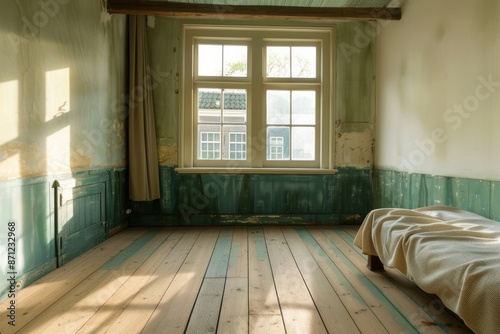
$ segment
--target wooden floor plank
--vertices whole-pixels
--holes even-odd
[[[19,330],[43,312],[58,300],[64,296],[76,286],[89,277],[102,265],[125,249],[131,244],[142,237],[149,230],[145,229],[130,229],[122,234],[116,235],[90,250],[83,256],[78,257],[64,266],[50,273],[38,280],[33,284],[23,289],[16,294],[17,312],[23,315],[16,318],[16,330]],[[0,333],[4,333],[11,330],[6,322],[0,322]],[[0,304],[2,310],[6,309],[6,304],[10,301],[7,299]]]
[[[227,277],[226,282],[220,315],[218,329],[218,333],[248,333],[248,278],[244,277],[240,278],[236,277]]]
[[[283,320],[281,315],[266,314],[251,314],[249,317],[249,334],[286,334],[285,329],[283,324]]]
[[[77,333],[80,334],[92,334],[106,331],[133,299],[151,278],[151,277],[163,262],[167,256],[177,244],[185,234],[186,230],[182,229],[178,229],[170,235],[169,235],[165,242],[158,248],[156,252],[143,263],[137,270],[117,291],[113,296],[103,303],[99,309],[82,327]]]
[[[219,311],[221,307],[225,284],[225,278],[217,277],[206,277],[203,281],[193,309],[189,321],[185,334],[208,333],[216,333],[219,316]]]
[[[169,328],[169,334],[184,333],[192,309],[202,282],[219,233],[219,228],[210,227],[203,230],[203,238],[197,240],[180,269],[165,293],[143,330],[146,333],[161,333],[165,328]]]
[[[105,276],[100,278],[90,278],[84,281],[52,305],[50,309],[42,313],[26,326],[26,333],[38,331],[43,332],[57,332],[62,323],[69,331],[74,333],[100,308],[102,304],[110,298],[146,259],[153,254],[168,236],[172,233],[172,229],[157,229],[155,234],[150,237],[136,240],[142,242],[134,243],[124,251],[118,254],[114,259],[120,258],[122,254],[127,254],[129,258],[122,260],[118,266],[110,268],[106,265],[109,261],[98,269],[94,274],[99,274],[103,271]],[[130,248],[134,252],[127,252]],[[89,282],[93,284],[86,287]],[[140,245],[137,247],[131,247],[136,245]],[[71,308],[75,312],[70,312]]]
[[[359,229],[360,225],[340,225],[339,227],[341,228],[348,233],[354,238],[356,235]]]
[[[306,285],[301,276],[284,236],[279,227],[265,227],[264,230],[271,266],[273,273],[282,314],[285,327],[287,333],[328,333],[310,295]]]
[[[62,327],[69,333],[76,333],[86,320],[99,309],[101,300],[107,300],[132,274],[131,269],[126,273],[122,271],[121,275],[114,271],[106,270],[98,270],[87,279],[80,284],[69,293],[65,295],[44,312],[42,313],[19,331],[20,334],[37,333],[58,333]]]
[[[234,229],[233,236],[229,261],[227,272],[227,277],[242,278],[248,278],[248,236],[246,227],[235,227]]]
[[[445,329],[439,327],[434,325],[434,320],[423,310],[421,305],[416,304],[413,300],[409,298],[399,289],[385,279],[383,277],[380,273],[373,272],[366,268],[366,260],[355,250],[338,234],[332,229],[325,229],[323,230],[326,235],[344,254],[364,275],[380,289],[384,291],[384,293],[397,309],[401,312],[406,315],[406,319],[419,331],[424,331],[427,333],[444,333]]]
[[[208,277],[226,277],[228,267],[231,245],[232,241],[233,231],[231,227],[223,227],[220,232],[212,254],[210,260],[205,276]]]
[[[323,232],[323,229],[319,229],[311,226],[308,230],[323,250],[329,256],[331,260],[347,279],[366,304],[369,305],[372,311],[387,330],[390,333],[396,333],[401,331],[405,333],[418,333],[415,329],[399,311],[367,277],[338,249],[336,245],[331,242]]]
[[[248,237],[248,255],[249,277],[249,315],[277,315],[281,319],[281,313],[279,303],[277,296],[266,244],[262,228],[249,228]],[[271,317],[258,317],[263,321],[268,319],[272,322],[267,326],[263,328],[274,328],[275,324],[275,318]]]
[[[449,311],[442,308],[441,302],[436,300],[437,298],[425,293],[407,279],[402,274],[392,269],[388,269],[379,273],[380,275],[385,277],[390,284],[397,287],[400,293],[404,294],[408,299],[413,301],[417,305],[417,309],[411,315],[414,319],[418,316],[425,318],[429,318],[432,320],[422,322],[422,327],[432,330],[436,327],[449,333],[470,333],[468,328],[464,325],[462,321]],[[344,231],[340,230],[336,232],[338,236],[344,240],[345,244],[352,245],[353,241],[353,237]],[[357,247],[352,247],[359,256],[352,255],[357,259],[357,264],[364,263],[366,266],[366,261],[365,257]],[[370,272],[370,275],[375,273]]]
[[[2,334],[18,333],[169,333],[299,333],[303,334],[330,333],[433,333],[472,333],[459,319],[437,302],[435,297],[425,293],[399,273],[390,269],[375,274],[366,268],[366,258],[353,244],[357,226],[263,226],[177,227],[125,230],[19,292],[16,325],[15,331],[5,326],[7,321],[0,323]],[[5,319],[6,304],[9,300],[0,303],[0,316]]]
[[[176,276],[196,241],[200,236],[202,229],[190,229],[182,238],[168,255],[160,266],[149,279],[141,290],[137,294],[123,311],[107,329],[103,329],[99,328],[99,333],[114,333],[118,334],[125,333],[140,333],[153,313],[173,280]]]
[[[343,333],[349,334],[354,333],[360,333],[352,318],[321,269],[296,231],[292,228],[283,228],[283,233],[291,251],[300,272],[314,301],[315,305],[323,320],[323,322],[328,332]]]
[[[298,228],[298,233],[330,283],[333,289],[337,294],[341,300],[343,305],[349,313],[362,333],[376,332],[377,333],[388,333],[386,329],[373,312],[369,305],[363,300],[362,296],[358,293],[353,285],[340,270],[309,232],[304,228]]]

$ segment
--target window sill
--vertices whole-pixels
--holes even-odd
[[[339,171],[336,169],[330,169],[308,168],[228,168],[206,167],[183,167],[181,168],[175,168],[175,171],[181,174],[209,174],[213,173],[226,174],[282,174],[303,175],[307,175],[318,174],[320,175],[335,174]]]

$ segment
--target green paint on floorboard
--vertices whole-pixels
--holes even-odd
[[[404,331],[404,333],[419,333],[408,321],[403,314],[401,314],[398,310],[386,296],[355,266],[334,243],[330,240],[327,241],[328,248],[334,252],[335,254],[353,274],[358,280],[360,284],[364,285],[381,304],[387,312],[391,315],[394,320]],[[325,232],[319,230],[323,233]]]
[[[354,242],[354,238],[347,232],[344,230],[343,229],[334,227],[334,228],[331,229],[334,230],[342,239],[348,243],[348,244],[353,245]],[[353,249],[358,253],[362,255],[364,255],[360,249],[358,247],[354,246],[353,247]]]
[[[330,269],[341,283],[341,285],[350,291],[351,296],[355,298],[360,304],[365,305],[369,308],[369,307],[361,296],[357,292],[355,288],[354,288],[343,274],[338,268],[328,255],[321,247],[317,242],[307,230],[303,228],[297,228],[296,230],[299,235],[304,242],[308,245],[310,245],[323,261],[327,264]]]
[[[249,241],[252,240],[255,242],[255,249],[256,251],[255,256],[258,261],[269,261],[268,256],[267,246],[265,240],[263,231],[260,229],[256,229],[254,230],[248,230],[250,231],[248,235]]]
[[[340,228],[336,227],[332,228],[341,238],[349,244],[353,244],[354,240],[354,238],[349,233],[344,230]],[[437,319],[433,313],[426,309],[422,308],[422,312],[426,314],[435,321],[438,326],[442,329],[446,331],[448,327]],[[362,255],[363,255],[361,250],[357,247],[353,245],[353,249],[358,253]],[[402,289],[400,290],[412,299],[412,295],[408,293],[406,289]],[[393,282],[397,287],[398,283],[397,282]]]
[[[100,269],[107,270],[114,270],[123,264],[132,256],[143,247],[158,234],[159,229],[150,229],[139,238],[118,254],[100,267]]]
[[[232,237],[223,236],[218,238],[206,273],[205,277],[213,277],[211,278],[220,277],[225,277],[227,272],[229,257],[232,241]]]

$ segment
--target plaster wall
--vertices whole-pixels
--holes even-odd
[[[375,148],[375,166],[379,168],[406,172],[492,180],[500,179],[500,152],[498,148],[500,135],[500,2],[493,0],[468,1],[464,0],[414,0],[403,2],[403,17],[401,21],[391,22],[378,29],[377,50],[377,90]]]
[[[0,180],[42,176],[108,167],[124,167],[126,163],[125,145],[126,93],[126,18],[122,16],[111,17],[105,14],[101,1],[67,0],[30,1],[3,1],[0,15]]]

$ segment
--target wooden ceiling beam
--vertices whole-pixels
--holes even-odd
[[[283,19],[287,20],[294,19],[331,20],[337,19],[348,20],[372,20],[376,19],[389,20],[401,20],[401,8],[370,8],[310,7],[282,6],[225,5],[188,3],[162,1],[135,0],[107,0],[107,13],[114,14],[145,15],[187,17],[216,18],[272,19]]]

